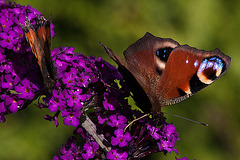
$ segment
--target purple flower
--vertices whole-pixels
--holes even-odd
[[[113,101],[110,101],[111,97],[110,95],[109,97],[109,93],[105,92],[104,94],[104,98],[103,105],[106,110],[115,110],[114,106],[110,103]]]
[[[126,132],[124,133],[123,129],[118,129],[114,131],[114,133],[116,136],[117,137],[113,137],[112,136],[111,143],[113,146],[119,145],[119,147],[123,147],[127,146],[129,141],[131,140],[131,136],[129,132]]]
[[[161,137],[160,133],[159,135],[160,129],[155,127],[155,126],[148,125],[147,128],[150,132],[151,136],[156,140],[159,140]]]
[[[83,158],[87,160],[91,158],[94,158],[95,154],[95,152],[99,149],[99,145],[95,142],[87,142],[83,145],[85,146],[83,147],[85,152],[87,153],[83,153],[82,156]]]
[[[103,82],[108,84],[109,83],[115,80],[116,79],[122,79],[122,77],[118,70],[116,69],[117,68],[111,65],[107,62],[101,59],[103,58],[99,57],[98,62],[101,64],[98,66],[99,68],[102,72],[101,71],[102,77],[102,79],[101,79]]]
[[[65,95],[67,100],[68,98],[67,103],[67,104],[69,107],[73,107],[79,110],[81,109],[83,105],[82,105],[81,101],[83,97],[84,99],[84,95],[82,95],[82,91],[83,90],[79,89],[75,91],[73,91],[66,89],[67,94],[66,92]]]
[[[107,159],[114,160],[127,160],[128,155],[127,152],[119,150],[120,149],[112,149],[111,151],[107,153]]]
[[[176,140],[179,140],[178,135],[178,134],[175,129],[177,128],[173,125],[171,124],[167,124],[169,125],[165,125],[163,130],[165,133],[168,139],[174,138],[172,139]]]
[[[82,152],[78,146],[77,147],[75,140],[76,142],[76,137],[69,137],[66,143],[60,150],[59,154],[52,159],[57,160],[70,160],[74,159],[78,160],[82,159]]]
[[[61,116],[66,118],[63,119],[63,121],[64,125],[68,126],[70,125],[74,127],[77,127],[79,124],[79,119],[81,115],[81,111],[80,110],[76,110],[73,108],[69,108],[71,109],[66,109],[62,111]]]
[[[14,30],[18,36],[19,39],[20,37],[20,39],[24,37],[24,34],[22,28],[19,26],[14,26],[13,28],[13,32]]]
[[[32,18],[36,18],[36,14],[37,15],[41,16],[42,14],[37,10],[31,6],[29,5],[28,4],[26,8],[25,8],[29,13],[30,14],[29,17]],[[31,20],[30,18],[29,20]]]
[[[5,88],[9,90],[13,88],[13,76],[10,74],[6,74],[8,75],[5,75],[4,79],[1,84],[2,86],[0,87]]]
[[[11,72],[15,72],[13,70],[12,62],[6,61],[8,60],[2,60],[0,63],[0,72],[3,72],[1,73],[5,72],[7,74]]]
[[[90,76],[89,75],[85,75],[85,73],[82,73],[78,76],[80,77],[78,82],[77,85],[78,86],[87,88],[89,83]]]
[[[21,81],[21,83],[16,86],[15,87],[16,92],[21,93],[20,95],[19,93],[19,97],[21,98],[28,99],[32,98],[31,99],[35,96],[34,93],[34,92],[36,88],[32,86],[29,80],[25,79]]]
[[[177,153],[178,155],[178,150],[174,148],[174,146],[175,142],[173,142],[165,140],[161,140],[161,141],[157,143],[159,147],[159,149],[160,151],[165,150],[169,152],[170,153],[173,151]]]
[[[56,35],[54,31],[55,26],[51,23],[50,25],[51,33],[51,37],[54,37]]]
[[[11,49],[13,49],[15,44],[18,42],[17,37],[17,35],[15,31],[9,31],[8,33],[2,32],[4,33],[0,33],[0,38],[3,40],[0,40],[0,46],[4,48]]]
[[[51,112],[56,112],[59,110],[57,109],[62,110],[66,108],[66,107],[64,95],[63,96],[62,92],[60,92],[57,90],[53,90],[51,99],[50,100],[48,104],[50,106],[48,107]]]
[[[111,115],[109,118],[109,120],[107,124],[111,126],[112,127],[118,127],[120,129],[124,129],[124,128],[127,124],[126,125],[127,120],[125,116],[119,115]]]
[[[18,110],[18,106],[19,108],[17,98],[16,97],[12,97],[7,95],[5,99],[5,106],[8,106],[10,111],[13,113],[16,113]]]
[[[13,24],[14,24],[12,19],[10,19],[12,18],[7,16],[6,17],[7,13],[9,13],[9,12],[5,12],[5,14],[2,14],[0,17],[0,23],[3,29],[3,31],[5,31],[9,30],[10,26],[11,28]]]
[[[76,70],[72,68],[70,72],[65,73],[62,79],[64,84],[66,84],[67,87],[73,87],[71,86],[75,85],[75,81],[77,70]]]
[[[98,114],[97,119],[98,117],[98,123],[101,124],[106,123],[104,122],[108,120],[109,119],[105,116],[107,115],[102,114]]]
[[[174,148],[175,144],[175,140],[179,140],[177,132],[175,130],[175,126],[174,126],[171,124],[164,124],[162,133],[160,142],[157,143],[159,147],[160,152],[161,150],[165,150],[169,152],[170,154],[172,150],[173,151],[177,153],[178,153],[178,150]]]

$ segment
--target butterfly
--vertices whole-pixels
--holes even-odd
[[[32,25],[29,20],[26,17],[25,26],[22,26],[24,34],[25,34],[26,38],[30,45],[31,49],[38,61],[39,66],[41,71],[44,83],[44,85],[47,91],[51,92],[55,84],[56,80],[58,76],[52,60],[51,57],[51,52],[50,48],[51,42],[50,21],[50,19],[46,20],[43,16],[39,18],[38,18],[35,25]]]
[[[156,37],[149,33],[146,33],[145,35],[127,48],[123,53],[125,58],[123,59],[112,51],[112,50],[105,45],[101,43],[109,57],[115,61],[118,65],[119,70],[133,94],[133,98],[139,108],[141,108],[144,112],[156,114],[160,114],[163,106],[171,105],[183,101],[215,81],[225,73],[229,67],[231,59],[229,56],[224,55],[221,51],[217,49],[210,51],[199,50],[187,45],[181,45],[177,42],[169,38],[164,38]]]

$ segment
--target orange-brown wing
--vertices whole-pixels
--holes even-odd
[[[50,26],[50,20],[47,20],[43,17],[41,17],[37,20],[35,25],[32,25],[28,19],[25,21],[26,25],[22,27],[26,37],[31,47],[32,51],[36,57],[41,70],[45,86],[47,89],[51,90],[54,85],[55,80],[57,77],[56,71],[55,71],[51,57],[50,45],[51,41]]]
[[[156,37],[148,33],[146,35],[133,44],[124,52],[125,60],[120,59],[116,54],[109,49],[105,49],[113,60],[119,65],[120,72],[124,77],[134,95],[134,99],[140,108],[144,111],[150,112],[151,111],[161,113],[161,107],[167,105],[177,103],[185,99],[212,83],[225,73],[230,64],[230,58],[222,53],[218,50],[211,51],[209,52],[190,47],[186,45],[182,46],[172,39],[167,39]]]
[[[202,89],[209,85],[215,81],[224,74],[229,67],[231,59],[227,56],[222,53],[217,49],[210,51],[199,50],[195,48],[186,45],[182,45],[184,46],[179,46],[173,49],[168,59],[160,81],[157,87],[157,93],[159,93],[159,99],[161,99],[163,104],[161,105],[170,105],[181,101],[196,93]]]

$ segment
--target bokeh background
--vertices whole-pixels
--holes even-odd
[[[127,47],[148,32],[160,37],[167,38],[171,38],[177,41],[181,44],[187,44],[195,47],[199,49],[210,50],[218,48],[224,53],[230,56],[232,60],[230,67],[226,74],[213,84],[195,95],[189,99],[172,106],[164,107],[163,111],[183,116],[200,122],[209,123],[208,127],[203,126],[171,116],[166,115],[169,123],[173,123],[177,128],[181,141],[176,143],[176,146],[179,150],[179,157],[174,153],[166,155],[161,154],[155,154],[145,159],[160,159],[167,160],[185,156],[191,159],[218,160],[235,159],[239,159],[240,155],[240,74],[240,39],[240,1],[234,0],[230,1],[218,0],[188,0],[184,1],[180,0],[130,0],[84,0],[16,0],[15,2],[24,5],[30,5],[39,10],[47,19],[52,14],[52,21],[55,26],[56,37],[52,41],[52,48],[63,46],[70,46],[75,47],[75,52],[80,52],[88,56],[101,56],[107,61],[115,65],[107,56],[98,41],[104,43],[117,53],[121,54]],[[7,159],[16,160],[51,159],[66,141],[68,137],[72,135],[73,128],[61,125],[57,128],[51,123],[43,119],[44,115],[49,111],[40,110],[33,105],[25,110],[16,114],[8,115],[6,123],[0,125],[0,159]]]

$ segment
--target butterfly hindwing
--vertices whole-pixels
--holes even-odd
[[[225,73],[229,66],[230,62],[230,58],[222,53],[217,49],[213,51],[207,51],[199,50],[195,48],[185,45],[183,46],[179,46],[173,49],[169,57],[164,71],[163,72],[161,80],[158,86],[158,90],[163,97],[163,105],[170,105],[181,101],[185,99],[199,91],[209,85],[215,81]]]

